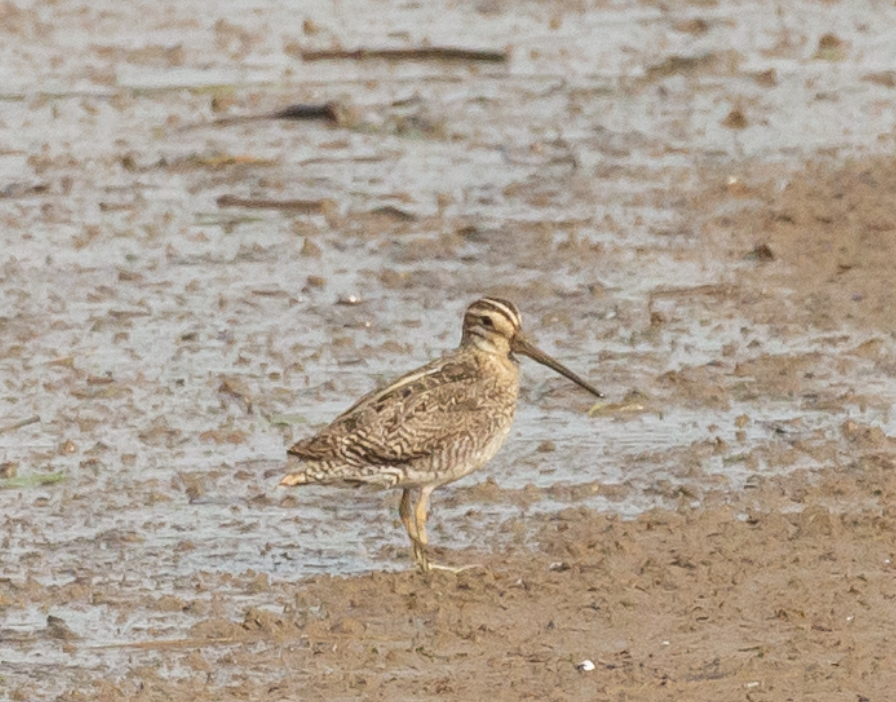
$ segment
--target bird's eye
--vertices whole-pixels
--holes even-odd
[[[480,320],[483,326],[490,329],[494,329],[495,327],[494,323],[491,317],[487,316],[482,316]]]

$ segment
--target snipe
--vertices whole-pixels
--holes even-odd
[[[435,488],[463,477],[483,466],[498,452],[510,432],[519,391],[518,354],[525,355],[567,377],[599,398],[601,392],[529,342],[521,332],[520,312],[512,302],[488,296],[471,304],[466,310],[460,347],[443,357],[409,373],[388,386],[366,395],[319,433],[296,443],[289,449],[290,471],[281,481],[282,487],[309,484],[346,485],[369,484],[403,489],[399,513],[411,539],[414,559],[423,572],[437,566],[427,558],[426,522],[429,497]]]

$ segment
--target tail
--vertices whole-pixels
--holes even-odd
[[[303,473],[291,473],[293,474],[288,474],[281,479],[279,486],[284,487],[289,487],[307,484],[310,482],[307,476]]]

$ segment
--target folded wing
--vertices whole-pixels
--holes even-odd
[[[289,449],[289,453],[303,461],[314,462],[326,461],[361,466],[405,464],[430,455],[450,445],[463,444],[470,447],[492,435],[490,424],[501,421],[494,411],[495,406],[505,404],[500,401],[501,387],[488,373],[484,376],[469,365],[477,362],[473,359],[435,362],[401,378],[391,385],[360,401],[315,436],[299,441]]]

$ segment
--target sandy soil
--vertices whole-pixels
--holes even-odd
[[[317,84],[296,76],[297,45],[271,32],[279,20],[306,45],[388,36],[413,45],[416,8],[388,7],[380,24],[360,12],[340,25],[322,11],[303,22],[279,6],[226,22],[197,8],[147,10],[146,34],[133,33],[127,13],[2,6],[3,31],[58,93],[23,87],[8,96],[0,203],[5,239],[0,379],[8,412],[0,425],[0,700],[501,700],[884,701],[896,686],[896,439],[890,409],[896,393],[896,237],[893,68],[869,63],[894,17],[846,23],[836,3],[776,7],[697,3],[658,10],[635,5],[612,15],[624,48],[591,49],[576,22],[610,21],[607,8],[528,8],[524,18],[489,2],[446,9],[445,26],[481,19],[481,44],[538,26],[560,34],[518,41],[508,74],[452,65],[424,85],[421,67],[321,67]],[[433,542],[439,560],[476,566],[458,574],[411,572],[393,495],[275,491],[283,448],[384,378],[453,344],[456,322],[440,324],[447,299],[462,305],[484,291],[512,296],[541,338],[609,393],[612,402],[594,409],[562,381],[528,374],[518,434],[484,474],[435,494]],[[342,98],[354,92],[353,110],[334,121],[291,128],[262,120],[214,125],[216,116],[259,113],[291,101]],[[315,200],[308,212],[218,208],[216,198],[237,192],[244,197]],[[210,88],[189,71],[264,73]],[[135,85],[181,71],[188,87]],[[611,79],[580,68],[580,56],[602,59]],[[826,26],[802,30],[804,17],[822,17]],[[108,42],[87,41],[98,27],[110,29]],[[195,44],[165,43],[192,30]],[[684,49],[704,37],[708,54]]]
[[[198,617],[187,636],[116,646],[125,659],[152,652],[155,663],[131,666],[113,680],[94,676],[88,667],[72,673],[63,700],[96,699],[439,699],[662,700],[888,700],[894,681],[896,518],[896,443],[877,428],[846,421],[840,438],[814,450],[822,469],[758,478],[743,493],[709,492],[696,508],[685,500],[677,510],[655,509],[631,521],[582,507],[500,524],[502,534],[535,529],[525,545],[436,552],[456,562],[481,564],[459,574],[371,573],[346,577],[314,576],[297,583],[258,573],[226,574],[198,573],[188,580],[197,598],[141,595],[139,606],[174,616],[187,611]],[[858,211],[881,223],[889,212],[896,167],[892,160],[855,161],[837,171],[813,170],[809,181],[795,183],[765,207],[725,225],[750,242],[758,222],[785,221],[761,239],[773,252],[776,265],[762,265],[742,283],[741,297],[760,299],[786,279],[788,292],[803,302],[821,294],[845,307],[866,304],[855,323],[887,328],[890,268],[880,259],[845,258],[871,234],[862,226],[841,229],[838,249],[800,245],[817,231],[819,216],[837,223]],[[125,611],[133,606],[134,591],[99,582],[47,588],[32,579],[2,583],[3,607],[90,602]],[[802,393],[800,380],[777,364],[750,368],[751,378],[767,392]],[[822,314],[806,304],[795,305],[797,314],[754,299],[751,309],[783,326],[804,324],[803,314]],[[82,637],[52,616],[39,636],[72,651]],[[247,606],[240,617],[226,617],[228,596],[246,593],[264,598],[264,607]],[[861,300],[854,300],[854,281],[837,268],[846,259],[865,266]],[[491,500],[519,499],[485,484]],[[10,699],[32,699],[27,687],[9,691]],[[800,441],[787,441],[781,454],[801,451]],[[892,373],[892,357],[880,358],[879,371]],[[833,302],[823,314],[838,314]]]

